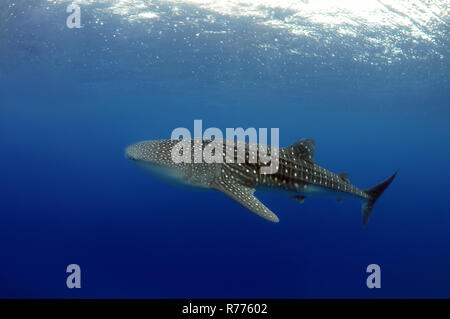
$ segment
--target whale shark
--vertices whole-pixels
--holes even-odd
[[[181,139],[149,140],[130,145],[125,150],[126,157],[148,172],[168,182],[190,187],[216,190],[226,195],[257,215],[271,222],[279,222],[279,217],[254,196],[255,191],[261,190],[281,193],[301,203],[308,197],[318,195],[327,195],[334,196],[339,202],[347,197],[355,197],[361,199],[362,225],[366,225],[372,212],[374,205],[384,191],[392,182],[398,171],[376,186],[363,190],[352,184],[347,173],[336,174],[316,164],[314,157],[315,145],[313,139],[302,139],[292,145],[281,148],[265,145],[268,155],[277,155],[277,170],[272,173],[263,172],[262,168],[268,166],[267,159],[263,160],[257,157],[260,144],[253,145],[254,143],[214,139],[197,138]],[[213,162],[202,159],[198,161],[193,160],[195,154],[199,151],[204,152],[212,141],[216,141],[212,152],[217,152],[225,160]],[[174,159],[173,151],[183,140],[188,149],[179,148],[178,152],[189,152],[186,157],[191,160],[181,162]],[[227,148],[230,149],[230,145],[234,145],[231,151],[234,161],[230,162],[225,158]],[[239,154],[239,148],[244,144],[244,152]]]

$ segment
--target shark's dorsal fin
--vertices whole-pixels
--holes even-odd
[[[297,142],[286,148],[287,151],[297,158],[313,163],[315,162],[314,158],[315,144],[313,140],[311,139],[301,139],[301,140]]]
[[[295,200],[299,203],[302,204],[306,198],[306,196],[298,195],[290,197]]]
[[[238,183],[235,181],[221,177],[220,177],[211,184],[211,188],[213,188],[227,195],[251,211],[259,216],[272,222],[279,222],[279,218],[269,209],[256,198],[253,194],[255,191],[255,189]]]
[[[342,180],[348,183],[350,183],[349,177],[347,173],[339,173],[341,174],[337,174]]]

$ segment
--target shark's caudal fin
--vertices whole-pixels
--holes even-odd
[[[391,183],[397,174],[398,172],[397,170],[393,175],[383,182],[369,189],[365,190],[365,191],[370,197],[362,203],[362,223],[364,227],[367,223],[372,212],[373,207],[375,203],[384,191]]]

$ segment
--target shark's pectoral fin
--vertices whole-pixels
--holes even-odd
[[[295,200],[301,204],[305,201],[306,197],[307,196],[297,195],[295,196],[290,197]]]
[[[259,216],[272,222],[279,222],[279,218],[269,209],[256,198],[253,194],[256,189],[239,184],[231,180],[226,180],[219,178],[211,184],[211,187],[227,195],[251,211]]]

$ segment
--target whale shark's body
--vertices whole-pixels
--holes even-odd
[[[196,163],[195,161],[183,162],[173,161],[172,150],[181,140],[161,140],[145,141],[129,146],[126,150],[126,156],[148,171],[170,181],[185,185],[218,190],[227,195],[254,213],[272,222],[279,222],[278,217],[254,196],[255,190],[260,189],[280,192],[302,203],[309,195],[324,194],[335,196],[339,200],[349,196],[359,197],[362,201],[363,226],[367,223],[372,211],[373,206],[381,194],[389,185],[396,176],[397,172],[380,184],[369,189],[363,190],[351,184],[346,174],[336,174],[317,165],[314,159],[315,142],[310,139],[303,139],[290,146],[280,149],[268,146],[268,155],[278,154],[278,170],[272,174],[263,173],[261,168],[268,165],[258,160],[249,161],[257,155],[249,143],[245,143],[245,159],[239,163],[237,147],[238,143],[234,144],[234,161],[230,164],[225,158],[227,140],[214,140],[219,143],[224,159],[221,163],[201,161]],[[189,139],[190,150],[193,155],[197,148],[203,150],[213,140],[207,139]]]

